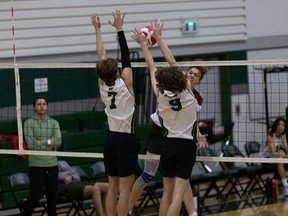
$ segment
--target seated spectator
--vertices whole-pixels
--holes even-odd
[[[106,199],[109,184],[105,182],[97,182],[94,184],[81,183],[80,176],[66,161],[58,161],[59,174],[58,177],[59,184],[58,185],[58,191],[59,195],[64,196],[70,199],[75,200],[83,200],[92,199],[94,207],[98,216],[102,216],[106,215],[105,201]]]
[[[286,121],[283,117],[279,117],[271,124],[271,129],[268,133],[266,143],[270,153],[270,157],[279,158],[288,158],[288,149],[286,135]],[[277,166],[277,171],[281,180],[281,182],[284,188],[283,192],[285,196],[288,196],[288,185],[286,175],[286,171],[284,165],[284,163],[278,163]]]

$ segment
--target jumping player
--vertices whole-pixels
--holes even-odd
[[[127,216],[129,198],[131,189],[138,166],[139,143],[133,131],[133,125],[135,106],[135,100],[133,88],[133,81],[132,70],[129,55],[129,51],[123,29],[123,25],[125,13],[121,15],[120,11],[116,10],[112,14],[114,18],[114,22],[108,21],[116,30],[119,38],[119,42],[121,50],[122,73],[118,69],[118,61],[110,58],[106,59],[106,55],[102,39],[100,18],[94,14],[91,17],[96,33],[96,37],[97,53],[99,60],[96,67],[101,98],[105,106],[105,112],[107,116],[109,128],[109,132],[104,142],[104,160],[106,173],[108,174],[109,186],[106,202],[107,216]]]

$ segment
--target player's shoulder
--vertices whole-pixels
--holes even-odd
[[[199,92],[195,89],[192,90],[192,91],[199,105],[202,106],[203,100],[203,98]]]

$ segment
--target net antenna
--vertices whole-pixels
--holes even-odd
[[[15,81],[16,105],[16,111],[17,121],[18,133],[19,151],[19,155],[22,155],[23,153],[23,131],[22,126],[21,107],[21,96],[20,83],[20,79],[19,68],[17,64],[16,58],[15,31],[14,12],[14,1],[12,0],[10,1],[11,9],[11,18],[12,42],[12,50],[13,54],[14,70]]]

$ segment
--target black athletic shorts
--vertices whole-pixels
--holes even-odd
[[[172,138],[165,138],[162,146],[162,150],[160,158],[160,165],[159,169],[161,174],[165,177],[178,177],[184,179],[188,179],[191,175],[193,167],[195,163],[196,157],[196,143],[191,140],[186,139]]]
[[[138,170],[138,156],[140,148],[140,144],[135,134],[115,132],[110,131],[107,135],[104,142],[104,160],[105,168],[107,175],[112,176],[126,177],[136,173]]]
[[[67,185],[65,184],[58,184],[58,191],[59,195],[64,196],[72,200],[77,200],[81,201],[83,198],[83,193],[84,189],[88,184],[83,183],[79,182],[73,182]],[[91,185],[93,185],[92,183]]]
[[[153,123],[153,125],[151,131],[149,133],[147,141],[147,150],[151,153],[159,155],[161,154],[161,146],[164,139],[164,136],[162,136],[162,128],[157,125],[158,124]]]

